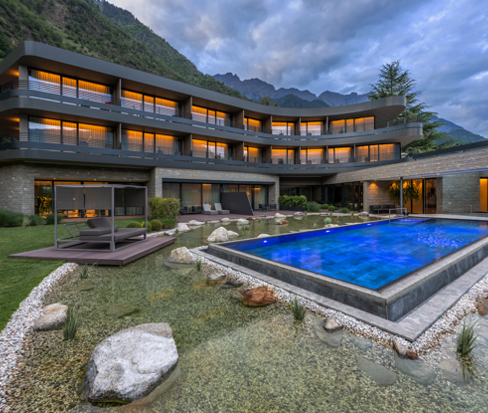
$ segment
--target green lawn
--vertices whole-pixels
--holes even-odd
[[[28,259],[10,259],[7,255],[54,246],[54,226],[43,225],[34,227],[0,228],[0,332],[4,328],[11,316],[17,309],[19,305],[40,282],[55,269],[64,263],[60,261],[34,260]],[[142,218],[134,219],[116,219],[115,223],[118,227],[125,228],[130,221],[143,222]],[[65,231],[62,226],[61,231]]]

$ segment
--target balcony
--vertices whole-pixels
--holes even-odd
[[[55,85],[50,89],[49,85],[43,85],[42,90],[34,90],[37,86],[29,85],[29,81],[12,81],[0,86],[0,102],[9,99],[22,97],[58,103],[129,116],[199,128],[195,133],[202,129],[223,132],[231,139],[246,140],[272,145],[282,143],[295,146],[306,145],[329,145],[354,143],[354,139],[364,140],[383,140],[387,138],[386,134],[397,136],[401,135],[403,130],[408,135],[421,135],[422,124],[420,119],[407,119],[404,123],[377,129],[336,134],[279,135],[273,134],[271,128],[257,131],[252,128],[244,129],[244,125],[232,122],[228,125],[213,124],[191,119],[191,113],[178,110],[171,114],[163,109],[152,112],[145,111],[141,108],[123,107],[121,101],[112,96],[109,102],[96,94],[85,93],[82,98],[60,95],[59,85]],[[170,127],[172,125],[165,125],[164,128]]]

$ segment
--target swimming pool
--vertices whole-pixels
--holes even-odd
[[[378,222],[274,236],[266,238],[237,241],[209,245],[205,253],[220,260],[221,264],[236,268],[269,283],[276,283],[279,287],[303,296],[312,293],[309,297],[324,305],[335,308],[372,323],[366,313],[396,322],[425,302],[488,257],[488,223],[484,221],[449,219],[417,219],[413,218]],[[456,291],[449,302],[455,302]],[[360,316],[352,307],[362,311]]]
[[[462,221],[443,219],[406,219],[365,224],[276,237],[238,242],[228,245],[229,248],[281,263],[374,290],[377,290],[442,257],[488,235],[488,223],[477,221]]]

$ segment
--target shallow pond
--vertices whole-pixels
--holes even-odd
[[[396,369],[394,352],[369,340],[361,339],[347,332],[335,338],[336,348],[326,343],[315,332],[317,317],[309,311],[303,323],[295,322],[287,304],[279,303],[261,308],[245,307],[231,298],[232,289],[223,289],[218,285],[209,287],[204,280],[206,266],[201,274],[194,269],[175,269],[164,265],[171,250],[180,246],[197,247],[219,224],[210,224],[179,235],[175,244],[123,267],[97,267],[88,277],[94,288],[82,292],[79,287],[86,283],[74,272],[45,297],[45,304],[60,302],[79,308],[80,327],[74,342],[63,342],[61,331],[39,333],[29,337],[27,350],[21,366],[21,374],[15,379],[12,396],[15,403],[12,411],[46,412],[57,411],[102,411],[83,403],[78,392],[90,353],[101,340],[122,329],[142,323],[166,322],[171,325],[179,354],[181,374],[169,391],[151,405],[135,409],[126,407],[121,411],[154,412],[432,412],[487,412],[488,386],[486,381],[488,340],[482,342],[475,355],[479,376],[468,383],[455,384],[446,380],[437,365],[447,351],[454,348],[454,337],[448,337],[443,347],[444,353],[438,350],[426,356],[424,362],[435,371],[435,380],[427,385],[419,384]],[[309,216],[300,221],[290,218],[289,226],[278,226],[271,220],[254,221],[249,230],[237,230],[243,237],[254,237],[262,233],[276,234],[323,225],[323,217]],[[365,358],[391,370],[393,384],[385,385],[379,377],[374,382],[370,363]],[[121,319],[106,314],[113,304],[123,304],[136,307],[138,311]],[[340,217],[338,223],[355,222],[358,218]],[[226,228],[236,231],[236,224],[232,223]],[[119,411],[108,406],[105,411]]]

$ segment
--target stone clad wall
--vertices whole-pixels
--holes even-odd
[[[392,181],[365,181],[363,184],[363,211],[369,212],[370,205],[385,205],[394,204],[388,196],[387,191]]]
[[[442,177],[442,191],[443,198],[442,213],[462,212],[466,213],[477,211],[479,211],[480,205],[480,175],[479,171],[474,173],[466,173],[446,175]]]
[[[34,180],[51,180],[55,178],[60,181],[68,180],[71,181],[92,181],[96,180],[102,182],[106,181],[127,182],[139,182],[144,186],[150,177],[150,170],[133,169],[72,166],[61,166],[42,164],[15,164],[0,167],[0,208],[28,214],[34,214],[35,210],[34,206],[35,202]]]

